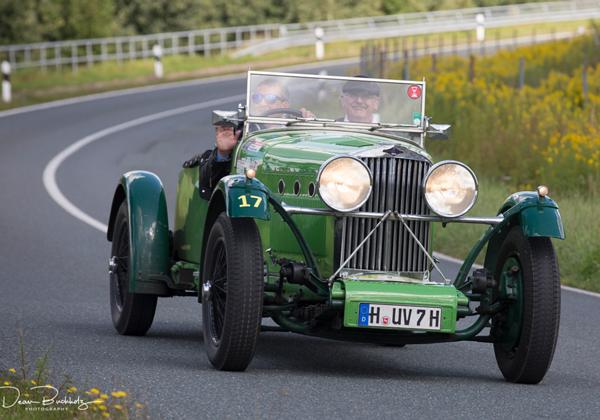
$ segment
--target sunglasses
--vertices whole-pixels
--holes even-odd
[[[274,94],[267,94],[255,93],[251,95],[251,99],[253,103],[259,103],[263,101],[263,99],[266,103],[270,104],[273,104],[279,101],[285,101],[285,98],[282,97]]]

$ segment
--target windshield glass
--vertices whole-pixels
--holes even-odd
[[[363,78],[359,77],[337,77],[313,75],[289,74],[261,72],[249,72],[248,81],[247,107],[249,120],[263,123],[249,124],[249,131],[274,127],[288,123],[326,122],[332,125],[354,125],[358,124],[379,127],[393,128],[403,131],[419,131],[423,125],[423,109],[425,90],[424,82],[413,82]]]

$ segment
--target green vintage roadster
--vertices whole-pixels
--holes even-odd
[[[243,135],[232,154],[230,174],[222,178],[208,196],[199,192],[199,166],[188,165],[180,171],[174,225],[170,230],[163,186],[156,174],[136,170],[123,175],[114,194],[107,237],[113,243],[109,265],[111,310],[114,326],[121,335],[144,335],[152,324],[158,297],[197,296],[202,305],[204,344],[211,364],[221,370],[244,370],[252,360],[260,330],[278,330],[334,339],[392,345],[473,341],[492,343],[500,371],[509,382],[539,383],[551,364],[558,334],[560,302],[559,272],[551,238],[565,238],[557,204],[548,197],[548,188],[513,193],[500,207],[496,216],[465,217],[476,201],[479,184],[472,170],[458,161],[433,162],[424,147],[425,140],[447,136],[449,127],[431,124],[425,113],[425,82],[260,72],[248,72],[247,103],[234,112],[214,112],[214,123],[243,125]],[[433,222],[482,224],[490,226],[465,259],[455,279],[445,276],[432,254],[432,227]],[[474,260],[486,247],[484,268],[473,269]],[[265,101],[286,103],[286,108],[264,108]],[[265,86],[277,87],[278,95],[260,93]],[[278,326],[262,325],[262,318],[271,318]]]

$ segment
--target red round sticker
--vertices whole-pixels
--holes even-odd
[[[421,86],[417,85],[412,85],[408,87],[407,93],[410,99],[417,99],[421,98],[422,90]]]

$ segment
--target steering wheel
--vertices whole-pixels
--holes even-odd
[[[264,117],[276,114],[285,114],[290,115],[296,117],[303,117],[303,115],[301,111],[297,109],[289,108],[275,108],[265,111],[262,115],[260,115]]]
[[[302,118],[304,116],[300,110],[291,108],[275,108],[266,111],[260,116],[265,117],[276,114],[284,114],[290,116]],[[261,130],[269,127],[269,124],[261,123],[253,123],[256,125],[256,129]]]

